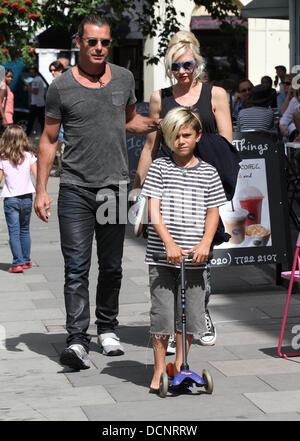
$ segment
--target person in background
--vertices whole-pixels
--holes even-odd
[[[0,118],[2,118],[2,131],[9,125],[13,124],[14,108],[14,95],[10,88],[10,86],[13,80],[13,71],[7,68],[5,70],[5,80],[0,87],[0,104],[1,102],[0,111]]]
[[[250,97],[253,86],[252,82],[248,79],[242,79],[238,84],[238,91],[235,95],[235,97],[233,103],[233,113],[235,118],[237,119],[238,114],[240,110],[248,107],[248,98]]]
[[[69,64],[69,60],[63,57],[61,57],[56,60],[61,63],[63,67],[64,72],[65,71],[68,70],[71,66]]]
[[[29,269],[32,265],[32,261],[30,255],[31,242],[30,231],[30,221],[32,209],[32,195],[35,191],[31,178],[31,171],[36,180],[37,170],[36,157],[34,156],[32,144],[21,127],[17,125],[12,125],[6,128],[0,140],[0,183],[4,175],[5,181],[4,186],[0,196],[4,199],[4,212],[9,234],[9,243],[13,257],[12,264],[8,271],[11,273],[22,273],[24,269]]]
[[[30,135],[36,118],[38,119],[40,126],[42,132],[44,128],[45,118],[45,96],[44,85],[42,80],[38,73],[38,69],[35,67],[30,70],[30,74],[33,78],[31,83],[27,88],[29,92],[30,96],[30,110],[28,124],[26,132],[27,136]]]
[[[266,75],[261,78],[261,84],[263,84],[267,85],[271,88],[272,92],[272,96],[271,105],[270,103],[271,108],[277,108],[277,95],[276,88],[275,90],[272,86],[273,84],[273,81],[271,77]]]
[[[274,82],[274,87],[275,85],[276,89],[279,83],[279,89],[280,89],[279,93],[283,93],[284,92],[284,88],[283,83],[286,73],[286,67],[282,65],[277,65],[279,66],[275,66],[276,74]],[[279,81],[280,79],[280,83]]]
[[[51,172],[51,176],[59,177],[61,175],[62,169],[62,157],[64,150],[65,146],[63,137],[64,133],[63,127],[61,124],[58,139],[58,145],[56,153],[57,161],[57,168],[52,174]],[[56,60],[49,65],[49,70],[54,78],[54,79],[60,76],[64,71],[64,67],[62,63],[58,60]]]
[[[49,70],[53,77],[56,78],[61,75],[64,71],[64,67],[62,63],[59,61],[57,60],[53,62],[49,65]]]
[[[237,121],[238,131],[254,130],[259,131],[259,130],[270,131],[274,128],[274,113],[270,106],[273,96],[272,90],[267,84],[261,84],[254,87],[248,100],[249,108],[243,109],[239,112]]]
[[[276,74],[274,82],[274,87],[277,88],[279,84],[279,91],[277,96],[279,97],[279,101],[282,102],[284,101],[286,95],[284,85],[284,80],[286,73],[286,67],[282,65],[275,66]]]
[[[292,98],[291,99],[286,110],[280,119],[280,130],[284,138],[284,140],[287,140],[291,142],[294,141],[294,140],[297,135],[297,130],[294,121],[294,111],[299,108],[300,104],[300,91],[299,89],[294,93],[297,95]]]
[[[296,97],[296,90],[293,88],[292,81],[296,74],[286,74],[282,83],[283,85],[283,92],[277,95],[277,106],[279,110],[281,115],[285,112],[292,98]]]

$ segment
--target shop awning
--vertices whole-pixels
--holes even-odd
[[[241,13],[242,17],[247,18],[259,18],[282,19],[289,19],[289,0],[252,0],[250,3],[242,8]]]

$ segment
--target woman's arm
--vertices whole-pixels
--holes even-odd
[[[226,138],[232,144],[232,123],[230,113],[230,109],[227,97],[227,93],[223,88],[214,86],[212,89],[212,106],[216,121],[219,134]]]
[[[4,173],[2,169],[0,169],[0,184],[1,184],[3,177]]]
[[[140,188],[143,184],[150,166],[155,157],[159,147],[161,138],[161,134],[158,132],[153,132],[148,134],[146,142],[141,153],[133,186],[133,188]],[[150,100],[149,110],[149,114],[151,118],[160,118],[161,112],[161,95],[159,90],[152,93]]]

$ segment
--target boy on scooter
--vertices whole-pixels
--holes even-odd
[[[219,175],[215,168],[194,155],[194,149],[201,136],[202,125],[198,114],[190,108],[178,107],[171,110],[164,119],[161,126],[165,141],[172,150],[173,158],[165,157],[157,159],[152,163],[143,187],[142,194],[148,198],[148,211],[151,222],[148,229],[148,241],[145,261],[149,266],[150,294],[151,292],[150,331],[152,336],[154,355],[154,373],[150,386],[150,392],[158,393],[161,374],[166,371],[166,352],[169,338],[174,332],[174,323],[176,323],[176,359],[174,365],[174,377],[179,372],[182,362],[182,335],[180,295],[180,265],[184,256],[194,253],[192,260],[186,260],[186,307],[187,351],[188,351],[194,335],[200,335],[206,330],[205,319],[205,285],[206,269],[200,266],[207,261],[212,243],[219,221],[219,206],[225,204],[227,201]],[[153,253],[166,253],[165,262],[156,262],[153,258]]]

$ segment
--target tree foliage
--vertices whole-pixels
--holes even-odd
[[[35,55],[34,48],[30,43],[38,31],[53,26],[75,31],[79,23],[84,16],[95,13],[105,16],[111,24],[113,30],[118,29],[120,25],[133,21],[137,23],[144,37],[159,37],[158,53],[148,59],[148,63],[157,63],[164,54],[170,37],[180,29],[178,18],[184,13],[176,10],[172,0],[126,0],[46,0],[41,3],[36,0],[15,0],[0,1],[0,63],[4,63],[22,55],[24,61],[28,64],[33,64]],[[217,1],[207,0],[194,0],[195,4],[205,6],[212,17],[224,20],[229,12],[240,15],[235,0],[221,0]]]

